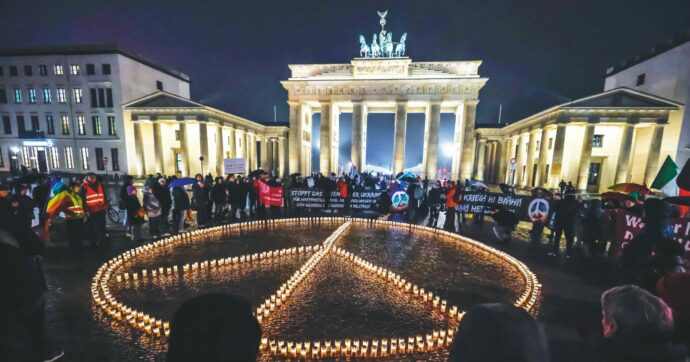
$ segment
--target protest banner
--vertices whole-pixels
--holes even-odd
[[[616,222],[615,226],[614,239],[611,246],[611,252],[613,260],[617,260],[620,256],[623,250],[634,236],[644,228],[644,223],[642,216],[634,214],[624,209],[618,209],[616,217]],[[671,229],[673,233],[673,238],[682,245],[685,251],[685,259],[690,260],[690,220],[677,218],[670,221]]]
[[[245,174],[245,162],[244,158],[224,158],[224,168],[225,174]]]
[[[504,207],[504,209],[513,213],[520,219],[526,221],[530,221],[541,220],[545,222],[548,216],[550,205],[548,200],[527,195],[503,194],[497,193],[467,192],[463,194],[456,211],[472,214],[482,214],[489,215],[498,206]]]
[[[341,209],[345,208],[345,200],[341,198],[339,191],[332,191],[327,205],[326,197],[324,190],[313,189],[296,188],[288,190],[288,197],[293,208],[318,208]],[[350,202],[350,208],[354,210],[372,210],[381,192],[382,191],[355,191],[351,193]]]
[[[263,182],[261,182],[260,187],[260,202],[267,206],[283,206],[283,186],[270,186]]]

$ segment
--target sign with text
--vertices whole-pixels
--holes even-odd
[[[283,186],[270,186],[264,182],[260,182],[259,191],[260,203],[267,206],[283,206]]]
[[[245,158],[224,158],[224,170],[225,174],[245,174]]]
[[[515,214],[519,219],[527,221],[533,221],[539,219],[544,221],[548,215],[550,205],[548,201],[544,199],[526,195],[520,195],[493,193],[467,192],[463,194],[456,211],[473,214],[482,214],[489,215],[496,206],[501,206],[506,210]]]
[[[293,208],[320,208],[341,209],[345,208],[345,200],[340,197],[339,191],[331,191],[329,200],[326,200],[326,195],[324,190],[295,188],[288,190],[288,196]],[[374,209],[377,199],[382,192],[380,191],[353,191],[349,201],[351,210],[369,210]]]
[[[642,217],[625,210],[619,209],[616,216],[616,224],[614,238],[611,248],[611,252],[614,260],[619,258],[623,250],[634,236],[644,228],[644,224]],[[690,220],[677,218],[678,219],[671,219],[670,224],[674,235],[673,238],[682,245],[685,251],[685,259],[690,260]]]

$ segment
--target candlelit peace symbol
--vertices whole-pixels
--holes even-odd
[[[528,311],[533,309],[540,293],[540,286],[535,275],[522,263],[509,255],[480,243],[449,232],[420,226],[387,221],[343,218],[323,218],[327,221],[343,222],[324,242],[318,245],[297,247],[263,252],[240,256],[215,259],[147,270],[124,272],[125,263],[155,252],[159,249],[200,242],[241,230],[259,229],[265,224],[259,221],[220,226],[215,228],[193,231],[166,238],[130,250],[110,260],[101,266],[94,277],[91,289],[93,300],[108,316],[126,323],[151,335],[163,338],[169,336],[169,323],[142,311],[135,310],[114,298],[109,287],[110,283],[163,276],[185,278],[188,274],[213,272],[229,265],[238,265],[305,253],[311,254],[297,271],[260,305],[256,307],[255,314],[260,324],[266,323],[271,317],[290,297],[295,289],[328,254],[342,258],[354,266],[362,268],[421,302],[426,303],[441,314],[449,322],[462,319],[464,312],[432,292],[410,282],[400,275],[381,267],[337,246],[337,242],[353,224],[380,225],[396,228],[410,228],[416,231],[437,234],[482,250],[515,267],[524,279],[525,290],[513,304]],[[451,344],[455,333],[454,323],[449,323],[450,328],[430,331],[422,335],[401,337],[393,336],[360,341],[357,337],[322,341],[283,341],[262,337],[260,349],[275,356],[302,358],[345,357],[381,357],[430,351],[447,347]],[[278,226],[309,224],[310,218],[276,220],[272,222]]]

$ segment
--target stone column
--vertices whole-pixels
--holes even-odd
[[[225,172],[223,168],[225,155],[223,151],[224,147],[223,146],[224,142],[223,137],[222,127],[220,124],[216,124],[215,130],[216,142],[215,147],[216,145],[216,175],[221,175]]]
[[[463,146],[464,122],[464,103],[460,103],[457,107],[455,113],[454,137],[453,140],[454,147],[454,151],[452,159],[451,174],[451,179],[459,179],[460,177],[461,162]]]
[[[464,102],[464,117],[462,151],[460,167],[460,179],[470,178],[474,162],[474,134],[476,111],[478,100],[470,100]]]
[[[256,144],[252,142],[252,137],[251,130],[246,130],[245,135],[245,142],[244,140],[245,148],[244,152],[246,156],[245,169],[247,174],[252,171],[255,170],[256,166],[254,161],[254,157],[253,153],[256,148]]]
[[[330,164],[331,168],[330,171],[338,174],[339,154],[339,128],[340,110],[337,105],[331,104],[331,111],[331,151],[330,150],[331,157]]]
[[[324,175],[328,175],[331,169],[331,165],[330,165],[332,157],[331,153],[333,140],[332,141],[333,131],[332,117],[331,110],[331,106],[330,102],[320,102],[321,109],[320,138],[320,172]]]
[[[525,185],[528,187],[533,187],[533,184],[536,185],[534,178],[537,176],[534,173],[535,155],[536,149],[537,135],[538,131],[530,131],[530,136],[529,140],[527,156],[527,165],[526,170],[527,174],[526,183]]]
[[[406,136],[407,114],[407,103],[400,101],[396,102],[396,106],[394,126],[394,137],[393,160],[393,175],[403,171],[404,167],[405,146]]]
[[[501,140],[497,142],[497,148],[496,152],[497,156],[496,171],[496,176],[494,179],[494,183],[504,183],[505,181],[507,165],[506,152],[505,148],[506,148],[506,140]]]
[[[635,122],[629,122],[622,126],[622,133],[619,151],[619,154],[615,178],[615,184],[628,182],[628,178],[630,170],[630,165],[632,149],[632,144],[635,126]]]
[[[164,164],[163,142],[162,137],[162,122],[156,120],[153,124],[154,144],[155,162],[156,172],[161,172],[162,174],[166,174]]]
[[[279,167],[278,174],[284,177],[288,177],[288,157],[287,159],[288,150],[286,138],[281,136],[278,140],[278,161]]]
[[[366,141],[367,137],[366,133],[367,125],[367,112],[366,105],[359,101],[353,101],[352,128],[352,137],[351,156],[353,164],[356,166],[358,171],[364,171],[366,164]]]
[[[246,138],[244,130],[240,128],[236,128],[234,134],[235,132],[235,139],[238,144],[236,144],[237,148],[236,149],[236,158],[243,158],[245,161],[245,166],[248,162],[247,161],[247,155],[246,151],[247,147],[246,142]]]
[[[556,188],[561,179],[561,173],[563,160],[564,146],[566,130],[566,124],[562,123],[557,125],[556,134],[554,140],[552,163],[550,171],[549,184],[551,188]]]
[[[196,142],[199,142],[200,148],[200,155],[193,160],[190,160],[194,163],[198,163],[198,172],[204,174],[208,172],[210,167],[209,166],[208,137],[208,125],[205,121],[201,121],[199,125],[199,135]],[[204,156],[204,161],[200,161],[200,157]]]
[[[423,157],[423,169],[425,172],[425,176],[432,180],[437,178],[437,173],[438,154],[439,140],[440,118],[440,102],[433,102],[428,105],[425,120],[425,125],[424,144],[423,148],[424,152]]]
[[[289,169],[289,173],[300,172],[302,139],[302,125],[301,108],[299,102],[289,101]]]
[[[227,138],[228,142],[227,157],[230,158],[236,158],[238,157],[237,148],[237,136],[234,127],[224,127],[224,130],[226,130],[225,135]]]
[[[524,152],[523,136],[521,133],[517,138],[517,151],[516,158],[517,162],[515,184],[517,186],[522,186],[524,180],[523,167],[526,164],[523,162],[524,156],[523,158]]]
[[[539,154],[537,162],[538,162],[538,179],[535,185],[544,187],[547,179],[546,170],[548,146],[548,140],[547,129],[542,128],[540,139]]]
[[[486,139],[481,139],[480,137],[478,144],[478,149],[477,164],[475,176],[474,178],[480,180],[484,181],[484,176],[486,151]]]
[[[584,139],[583,139],[581,152],[580,157],[580,162],[579,167],[577,184],[576,186],[578,190],[585,191],[587,188],[587,183],[589,174],[589,170],[591,159],[592,149],[592,145],[595,128],[595,123],[591,121],[585,127]]]
[[[271,138],[266,138],[265,136],[264,140],[266,141],[266,171],[270,174],[272,174],[274,166],[273,157],[273,139]]]
[[[660,123],[653,124],[653,131],[652,136],[650,141],[646,168],[643,181],[647,186],[651,185],[658,171],[658,167],[660,151],[661,146],[663,138],[663,128],[664,124]]]
[[[134,128],[134,133],[136,152],[136,162],[137,160],[136,169],[137,175],[143,176],[145,173],[145,166],[144,147],[142,133],[142,121],[140,118],[137,122],[133,122]],[[77,148],[76,152],[80,151]]]
[[[261,149],[260,150],[260,166],[263,170],[268,171],[269,169],[269,165],[268,142],[269,142],[267,137],[263,136],[257,136],[257,138],[260,142]]]

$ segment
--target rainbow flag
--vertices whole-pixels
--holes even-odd
[[[65,199],[65,198],[69,197],[67,190],[63,190],[54,195],[47,203],[46,208],[46,215],[52,216],[60,212],[61,206]]]

